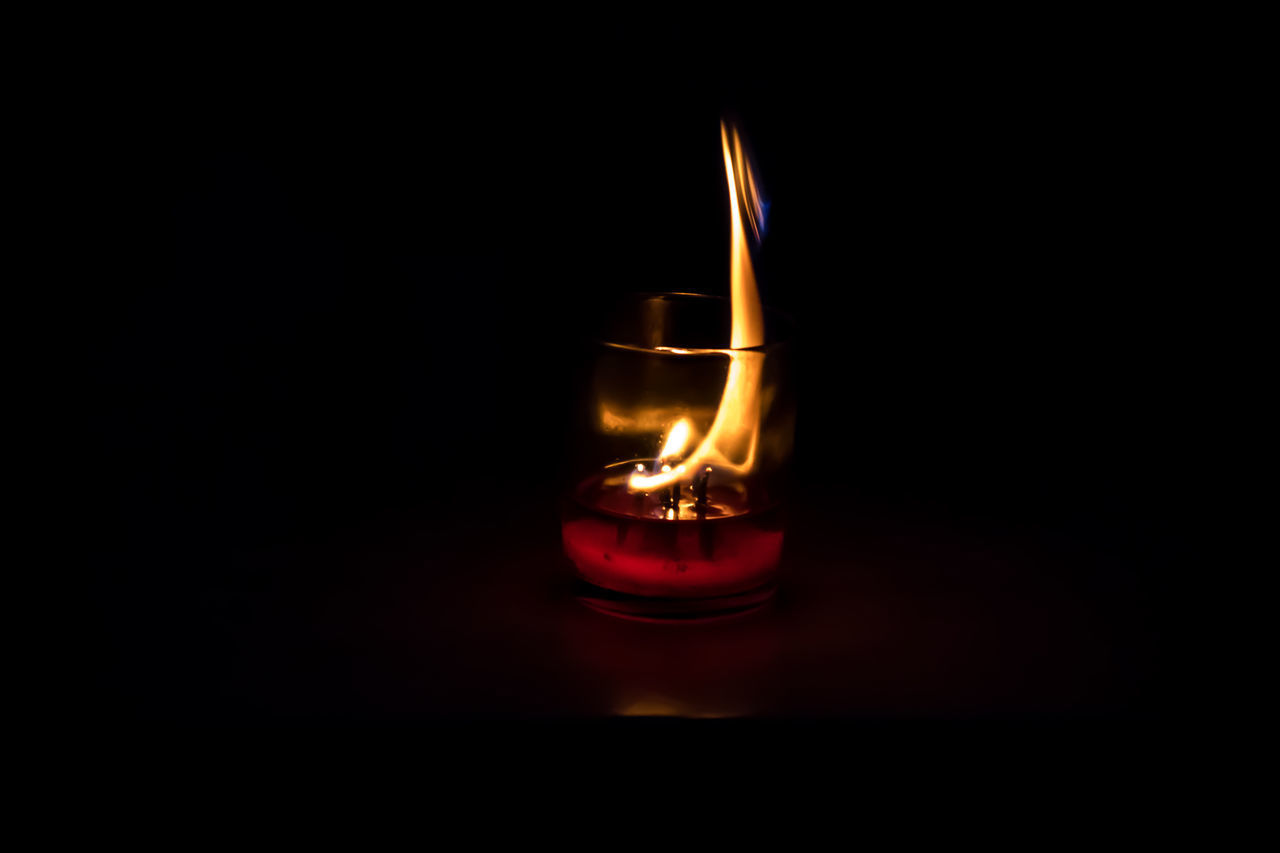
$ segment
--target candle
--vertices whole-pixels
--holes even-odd
[[[589,463],[565,505],[562,530],[564,551],[586,589],[581,598],[589,604],[618,614],[656,618],[735,612],[761,603],[772,594],[783,548],[782,493],[794,426],[794,408],[787,383],[787,350],[772,320],[773,338],[768,337],[749,250],[748,231],[758,239],[764,230],[764,204],[737,132],[721,125],[721,140],[731,203],[730,300],[687,294],[651,294],[637,297],[623,311],[617,333],[601,345],[588,395],[592,420],[582,444]]]
[[[629,595],[674,598],[713,598],[731,596],[768,587],[778,566],[783,542],[780,506],[753,508],[746,496],[732,489],[709,485],[703,505],[695,498],[681,498],[676,501],[652,494],[636,496],[609,482],[613,479],[608,473],[581,483],[565,511],[562,533],[565,552],[583,579],[601,588]]]

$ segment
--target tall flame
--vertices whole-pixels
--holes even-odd
[[[729,193],[731,226],[730,281],[732,320],[730,349],[724,351],[730,359],[729,371],[714,421],[698,446],[678,465],[648,475],[638,470],[629,477],[629,487],[637,492],[670,487],[709,465],[717,470],[743,474],[753,469],[759,434],[760,402],[760,382],[764,354],[747,348],[763,346],[764,340],[763,314],[743,219],[743,208],[757,241],[763,230],[764,206],[755,176],[745,155],[737,129],[730,130],[721,122],[721,139]],[[689,422],[683,419],[673,426],[661,455],[665,462],[681,451],[666,453],[678,434],[681,448],[687,444],[690,428]]]
[[[730,348],[739,349],[759,346],[764,343],[763,314],[744,226],[742,208],[746,209],[752,229],[758,240],[761,232],[763,207],[761,203],[754,174],[747,164],[737,129],[732,130],[732,152],[725,124],[721,122],[721,137],[730,197],[731,243],[730,274],[733,317]]]

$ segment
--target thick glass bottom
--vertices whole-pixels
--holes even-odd
[[[633,595],[603,588],[580,578],[575,583],[574,593],[579,602],[595,610],[612,616],[646,622],[682,623],[726,620],[755,613],[770,604],[776,590],[776,583],[771,582],[763,586],[736,594],[707,597],[670,597]]]

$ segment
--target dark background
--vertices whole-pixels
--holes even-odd
[[[1143,49],[1141,28],[1029,29],[1012,41],[983,26],[911,22],[754,52],[686,33],[632,41],[612,32],[573,46],[517,36],[451,51],[452,34],[318,33],[278,26],[226,41],[189,27],[160,50],[119,50],[91,86],[96,178],[87,214],[111,233],[107,279],[85,296],[91,320],[96,564],[93,705],[105,720],[188,722],[609,716],[623,695],[657,695],[677,710],[722,705],[769,718],[974,717],[1128,718],[1166,714],[1163,597],[1177,538],[1179,337],[1170,299],[1192,251],[1164,226],[1176,201],[1169,106],[1184,85],[1177,65]],[[604,302],[629,289],[728,293],[727,209],[717,123],[724,114],[740,118],[773,208],[757,267],[766,301],[797,319],[800,403],[790,573],[774,624],[702,637],[706,663],[681,664],[688,637],[621,635],[559,608],[556,512],[581,349]],[[707,671],[740,673],[707,687]],[[600,648],[585,663],[565,649]]]

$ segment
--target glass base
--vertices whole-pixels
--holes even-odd
[[[639,621],[669,623],[682,623],[719,621],[752,614],[763,609],[771,603],[776,589],[776,582],[747,591],[731,595],[702,598],[681,598],[640,596],[608,590],[580,578],[575,581],[574,594],[579,602],[592,609],[612,616]]]

